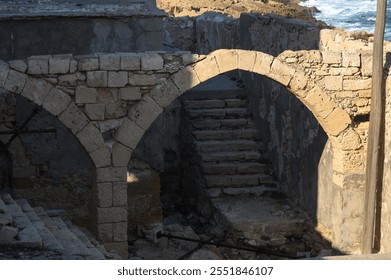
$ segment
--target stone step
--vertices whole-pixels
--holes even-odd
[[[59,253],[63,253],[64,252],[64,248],[62,246],[56,239],[50,230],[46,227],[44,223],[35,211],[30,205],[26,199],[18,199],[16,201],[22,210],[30,220],[34,226],[40,236],[42,240],[42,245],[43,249],[46,249],[54,251]]]
[[[91,259],[92,255],[91,253],[85,245],[75,234],[70,231],[68,227],[63,220],[59,217],[52,218],[53,222],[58,226],[58,230],[53,233],[54,235],[64,248],[65,249],[64,258],[67,259]]]
[[[198,141],[196,142],[197,150],[201,152],[220,151],[255,151],[259,150],[260,146],[261,145],[253,140],[207,140],[205,141]]]
[[[222,175],[206,175],[205,177],[207,184],[208,188],[219,187],[242,187],[257,186],[262,185],[270,187],[272,186],[276,186],[276,182],[272,176],[265,174],[254,174],[226,175]]]
[[[247,109],[248,108],[242,107],[244,108],[241,107],[237,108],[228,108],[206,109],[193,109],[187,110],[187,115],[188,115],[190,119],[198,119],[203,118],[201,119],[210,118],[219,118],[217,119],[226,118],[236,118],[240,117],[241,118],[245,118],[250,116],[250,114]]]
[[[255,126],[254,121],[253,123],[252,119],[246,118],[235,118],[231,119],[193,119],[191,122],[192,127],[196,130],[218,129],[228,129],[249,128],[254,128]]]
[[[271,196],[252,196],[254,195],[232,196],[226,195],[210,199],[217,213],[220,217],[217,217],[218,220],[227,223],[227,228],[229,232],[236,232],[235,236],[242,236],[248,240],[252,240],[259,244],[263,244],[263,236],[282,236],[302,233],[305,227],[304,217],[300,215],[296,215],[292,216],[286,213],[280,202],[278,202]]]
[[[184,99],[185,97],[185,100],[195,100],[216,99],[241,99],[246,97],[246,93],[244,89],[240,88],[235,88],[222,90],[218,89],[214,90],[212,89],[208,90],[208,89],[204,90],[204,89],[199,90],[195,88],[185,93]]]
[[[8,213],[11,215],[13,222],[18,230],[18,235],[16,236],[16,240],[13,241],[11,245],[21,247],[38,249],[42,249],[43,245],[42,244],[42,239],[35,227],[28,217],[25,214],[22,209],[17,203],[11,196],[7,195],[6,201],[5,201],[7,208]]]
[[[204,173],[207,174],[247,174],[256,173],[265,174],[269,174],[269,175],[273,173],[273,166],[270,164],[254,162],[225,162],[221,163],[204,163],[203,165]]]
[[[234,139],[259,139],[259,132],[255,129],[237,129],[233,130],[205,130],[193,131],[193,134],[196,140],[213,140]]]
[[[241,151],[237,152],[216,152],[200,153],[203,162],[215,162],[217,163],[233,161],[245,161],[249,162],[252,161],[256,161],[261,162],[262,160],[262,156],[259,152],[251,151]]]
[[[231,196],[249,195],[254,196],[264,196],[274,194],[280,194],[281,192],[278,188],[274,187],[262,186],[254,186],[250,187],[245,187],[223,188],[209,188],[207,191],[209,198],[214,198],[226,195]]]
[[[184,101],[184,106],[185,104],[186,109],[202,109],[223,108],[245,107],[246,107],[246,100],[244,99],[206,99],[204,100],[198,100]]]
[[[66,222],[67,225],[69,229],[79,240],[83,242],[83,243],[88,249],[90,254],[89,259],[100,260],[106,259],[104,255],[93,243],[89,238],[89,237],[84,234],[79,228],[75,226],[70,222]]]

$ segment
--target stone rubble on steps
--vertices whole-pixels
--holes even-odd
[[[35,259],[39,258],[39,251],[42,251],[42,259],[46,259],[48,255],[56,259],[78,260],[92,260],[119,259],[118,255],[114,252],[107,252],[105,248],[96,241],[92,234],[85,229],[79,228],[69,221],[65,221],[59,216],[49,217],[46,211],[41,207],[32,208],[26,199],[22,199],[14,200],[9,194],[5,194],[0,200],[0,246],[10,248],[16,248],[20,250],[34,250],[35,254]],[[4,252],[1,257],[5,258]],[[36,255],[38,251],[38,258]]]

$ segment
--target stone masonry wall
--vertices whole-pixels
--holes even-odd
[[[81,143],[94,164],[92,196],[92,216],[95,223],[95,232],[100,240],[110,248],[125,249],[127,242],[128,217],[127,174],[129,160],[147,130],[169,104],[189,89],[220,74],[235,70],[242,70],[266,77],[284,86],[309,109],[327,134],[332,146],[332,195],[323,199],[334,206],[330,215],[334,246],[352,253],[357,249],[356,237],[361,234],[362,179],[365,155],[363,155],[367,129],[357,116],[368,111],[369,97],[367,96],[371,73],[367,68],[368,57],[360,53],[307,51],[287,51],[276,57],[260,52],[240,50],[219,50],[207,56],[195,55],[186,52],[168,53],[121,53],[74,56],[67,55],[30,57],[27,61],[0,62],[0,87],[30,99],[58,118]]]
[[[94,19],[64,18],[37,20],[1,21],[0,26],[0,59],[6,60],[23,59],[33,55],[58,54],[71,53],[75,55],[80,54],[86,54],[98,52],[136,52],[156,50],[162,50],[162,18],[158,17],[154,18],[143,18],[134,16],[125,19],[99,18]]]

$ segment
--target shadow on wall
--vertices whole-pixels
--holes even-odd
[[[15,197],[27,199],[34,206],[43,206],[46,210],[57,209],[64,209],[68,219],[70,219],[77,225],[89,227],[91,218],[90,216],[89,203],[91,199],[92,171],[92,164],[87,154],[79,142],[60,121],[45,110],[40,108],[24,129],[35,133],[21,133],[11,144],[8,151],[12,154],[13,170],[13,190]],[[37,106],[22,96],[8,93],[2,96],[4,103],[0,113],[2,118],[1,131],[13,130],[21,126]],[[13,134],[3,134],[2,139],[8,139]]]

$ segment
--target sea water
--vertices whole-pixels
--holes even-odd
[[[315,7],[322,12],[313,15],[319,20],[321,20],[335,27],[353,31],[366,31],[370,33],[374,32],[377,4],[377,0],[310,0],[299,3],[303,6]],[[391,0],[387,0],[387,15],[385,35],[385,40],[391,41]]]

